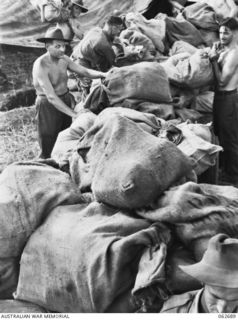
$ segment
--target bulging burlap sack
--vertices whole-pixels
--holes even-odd
[[[204,56],[202,50],[197,50],[193,55],[182,53],[171,57],[166,61],[161,64],[164,68],[170,81],[175,84],[186,87],[194,89],[204,87],[213,83],[214,76],[212,66],[208,58]]]
[[[182,13],[186,20],[193,24],[193,25],[199,29],[203,29],[211,31],[218,31],[219,27],[219,25],[216,20],[217,18],[215,13],[212,7],[211,7],[205,3],[202,3],[198,2],[186,7],[184,9]]]
[[[66,204],[79,203],[81,198],[79,191],[73,183],[68,175],[50,166],[31,161],[31,162],[16,163],[7,167],[0,176],[0,299],[10,298],[17,284],[19,261],[23,248],[32,232],[41,224],[43,220],[53,208],[61,204]]]
[[[80,154],[84,153],[84,158],[89,165],[88,175],[92,178],[92,190],[97,201],[106,203],[121,208],[137,208],[147,205],[158,197],[175,182],[192,171],[192,166],[190,160],[172,143],[165,139],[161,139],[156,137],[142,129],[134,122],[124,117],[115,114],[110,118],[103,122],[102,126],[96,128],[92,128],[92,132],[85,135],[79,145],[78,152]],[[90,148],[86,155],[85,154],[85,148]]]
[[[195,53],[198,49],[192,45],[184,41],[180,40],[175,42],[171,48],[169,53],[170,55],[171,56],[182,53],[189,53],[191,55]]]
[[[155,62],[141,62],[136,64],[119,68],[113,68],[109,73],[105,81],[105,90],[108,96],[109,101],[111,106],[117,103],[123,102],[126,99],[140,99],[145,101],[149,101],[157,103],[163,103],[172,102],[168,79],[166,74],[163,68],[159,63]]]
[[[194,161],[195,165],[194,169],[197,175],[199,175],[206,171],[210,167],[215,165],[218,157],[219,152],[223,150],[221,146],[213,144],[211,142],[204,139],[206,136],[211,137],[211,133],[210,135],[207,134],[207,130],[210,131],[209,127],[207,127],[201,124],[193,124],[191,125],[186,123],[182,123],[177,126],[182,132],[184,137],[182,141],[177,147],[189,157],[191,157]],[[192,130],[191,126],[197,128]]]
[[[79,140],[88,129],[93,125],[96,118],[96,115],[91,112],[92,111],[86,110],[85,111],[80,113],[73,123],[72,123],[70,127],[60,132],[58,136],[51,154],[51,157],[57,162],[62,164],[64,162],[68,160],[73,151],[76,147]]]
[[[114,301],[133,287],[138,271],[139,260],[144,251],[148,247],[152,250],[159,247],[161,240],[160,236],[163,232],[159,224],[152,224],[144,219],[139,219],[128,212],[122,212],[116,209],[94,202],[87,206],[83,205],[64,206],[58,207],[51,212],[47,219],[36,231],[31,237],[24,250],[21,261],[21,267],[18,286],[15,296],[18,299],[26,300],[40,305],[51,311],[64,312],[105,312]],[[129,309],[124,309],[123,312],[128,312],[132,307],[128,305]]]
[[[165,37],[166,28],[165,23],[165,21],[161,19],[153,19],[147,20],[144,16],[139,13],[133,13],[131,12],[126,15],[125,19],[128,29],[140,31],[141,32],[149,38],[153,43],[157,50],[163,53],[165,48],[164,47],[163,41]]]
[[[141,59],[141,61],[144,61],[151,60],[151,58],[155,57],[156,53],[156,49],[152,41],[145,35],[140,32],[139,31],[126,29],[127,30],[122,31],[120,35],[120,39],[122,42],[123,44],[123,41],[126,41],[125,45],[126,44],[127,44],[135,46],[140,46],[144,47],[142,49],[143,55]]]
[[[237,202],[238,196],[238,189],[231,186],[224,186],[205,184],[198,184],[189,182],[174,188],[172,188],[164,193],[158,200],[156,205],[157,209],[138,211],[138,214],[152,221],[160,221],[173,224],[176,235],[187,248],[191,250],[196,261],[201,259],[207,247],[208,242],[210,238],[218,233],[225,233],[231,237],[237,237],[238,223],[238,206]]]
[[[220,22],[221,21],[224,20],[230,17],[232,10],[234,13],[234,9],[235,11],[237,5],[237,1],[221,0],[205,0],[207,1],[202,0],[202,2],[204,2],[211,7],[212,7],[216,14],[216,16]]]
[[[91,188],[92,178],[93,172],[96,165],[99,160],[98,158],[98,154],[93,155],[92,152],[92,158],[87,156],[87,154],[92,145],[94,145],[94,139],[96,134],[103,128],[105,123],[113,121],[115,115],[121,116],[131,120],[134,122],[144,130],[150,133],[158,132],[161,126],[161,121],[164,120],[159,119],[153,114],[144,113],[131,109],[124,108],[120,107],[115,107],[111,108],[108,108],[102,111],[97,117],[92,128],[86,132],[83,138],[79,143],[80,149],[79,153],[75,151],[69,158],[70,168],[70,173],[73,180],[79,187],[82,192]],[[100,152],[102,150],[99,148]]]
[[[198,29],[192,24],[188,21],[184,19],[181,15],[179,15],[175,18],[171,17],[166,17],[165,21],[166,23],[166,39],[168,43],[169,47],[171,47],[175,41],[181,40],[186,42],[196,47],[200,46],[200,45],[204,44],[204,42],[200,33]]]

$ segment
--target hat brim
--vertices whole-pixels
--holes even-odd
[[[87,8],[72,1],[72,4],[77,6],[81,8],[83,13],[89,12],[88,11],[88,9]]]
[[[82,10],[83,14],[84,13],[88,12],[88,9],[84,7],[79,5],[79,6]]]
[[[48,41],[56,40],[66,42],[68,43],[72,41],[73,40],[66,39],[52,38],[40,38],[36,39],[38,42],[45,43]]]
[[[194,278],[206,284],[215,286],[219,286],[227,288],[238,288],[238,270],[236,271],[220,269],[213,266],[207,264],[202,261],[199,261],[201,262],[189,266],[185,266],[179,265],[182,271],[183,271]]]

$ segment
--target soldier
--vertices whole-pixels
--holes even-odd
[[[188,266],[179,266],[184,272],[198,280],[204,284],[203,288],[199,290],[193,291],[178,295],[171,296],[164,304],[160,312],[163,313],[238,313],[238,240],[231,238],[224,234],[217,234],[209,240],[208,247],[201,261],[198,263]]]
[[[47,52],[41,56],[34,62],[33,69],[33,83],[35,87],[37,96],[36,103],[39,141],[41,149],[40,158],[44,159],[49,158],[59,132],[70,126],[72,119],[77,116],[76,112],[73,109],[75,103],[73,97],[69,92],[67,85],[68,77],[67,72],[68,70],[76,73],[81,77],[87,77],[91,79],[103,78],[107,75],[103,72],[88,69],[82,66],[75,64],[69,57],[65,55],[65,47],[69,40],[65,40],[60,29],[49,29],[46,33],[44,38],[36,39],[39,41],[45,43],[45,45]]]
[[[209,55],[213,67],[216,83],[215,93],[213,106],[214,128],[214,133],[218,136],[220,143],[224,150],[223,158],[225,175],[223,180],[234,185],[238,185],[238,116],[238,94],[237,90],[238,84],[238,33],[238,21],[231,17],[220,25],[219,33],[220,41],[219,43],[215,43]]]

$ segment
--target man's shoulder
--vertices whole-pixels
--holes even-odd
[[[34,67],[45,67],[47,63],[47,56],[44,54],[42,55],[36,59],[34,63]]]
[[[174,295],[173,295],[166,301],[165,302],[160,312],[163,313],[171,313],[186,312],[182,310],[184,309],[185,310],[187,305],[191,303],[199,292],[199,290],[194,290],[196,291],[190,291],[182,294]]]
[[[238,58],[237,60],[238,50],[238,46],[234,46],[236,47],[231,48],[233,49],[227,50],[227,59],[228,57],[231,61],[232,60],[238,64]]]

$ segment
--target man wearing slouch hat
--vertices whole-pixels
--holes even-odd
[[[187,266],[180,266],[181,269],[190,276],[200,281],[204,286],[201,290],[191,291],[183,294],[171,296],[164,304],[160,313],[238,313],[238,239],[229,238],[226,234],[217,234],[209,240],[208,247],[201,261],[195,264]]]
[[[106,73],[86,68],[73,62],[69,57],[65,55],[65,48],[69,40],[64,39],[62,31],[56,28],[50,28],[46,33],[44,38],[36,39],[39,41],[45,43],[45,45],[47,52],[41,56],[34,62],[33,69],[33,83],[36,90],[37,97],[36,102],[37,117],[39,144],[40,144],[41,150],[40,158],[50,158],[52,150],[59,132],[70,126],[72,119],[77,116],[76,112],[73,109],[75,104],[73,96],[69,92],[67,85],[68,77],[67,72],[68,70],[76,73],[81,77],[87,77],[91,79],[102,78],[106,77]]]

